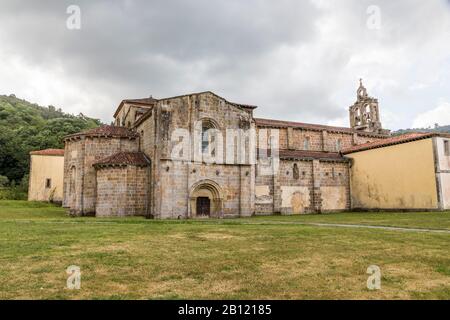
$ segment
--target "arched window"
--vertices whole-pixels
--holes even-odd
[[[293,167],[293,178],[296,180],[300,179],[299,178],[299,171],[297,163],[295,163]]]
[[[213,129],[217,129],[217,127],[213,121],[209,119],[204,119],[202,122],[202,153],[206,153],[210,151],[210,155],[215,156],[215,147],[214,149],[216,138],[214,134],[214,130],[210,130]],[[210,150],[210,143],[212,149]]]

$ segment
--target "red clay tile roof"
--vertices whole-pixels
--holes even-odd
[[[98,161],[93,166],[116,166],[114,165],[121,166],[129,165],[138,166],[146,166],[150,165],[150,160],[146,157],[144,153],[140,152],[120,152]]]
[[[329,161],[348,161],[348,159],[344,157],[339,153],[335,152],[308,151],[304,150],[295,150],[279,149],[279,158],[283,160],[295,159],[296,160],[313,160],[315,159]],[[270,156],[271,152],[268,150],[266,155]],[[259,148],[257,156],[259,157],[259,153],[260,149]]]
[[[368,143],[351,147],[342,151],[342,154],[348,154],[361,151],[378,148],[399,144],[430,138],[437,136],[450,137],[450,134],[440,133],[409,133],[404,135],[394,136],[389,138]]]
[[[347,161],[340,153],[334,152],[322,152],[316,151],[294,150],[280,150],[279,153],[280,159],[315,159],[324,160],[343,161]]]
[[[64,149],[44,149],[46,150],[42,150],[32,151],[31,150],[30,155],[39,155],[56,156],[64,156]]]
[[[126,127],[113,126],[109,125],[104,125],[99,127],[78,133],[66,136],[64,139],[66,139],[80,136],[99,137],[110,137],[129,138],[131,139],[139,137],[137,133],[132,131]]]
[[[345,127],[339,127],[323,125],[304,123],[287,121],[267,119],[255,118],[255,122],[257,126],[264,127],[277,127],[281,128],[290,127],[311,130],[320,131],[327,130],[325,131],[344,133],[351,133],[349,134],[357,133],[363,136],[373,136],[382,138],[387,136],[386,135],[368,132],[361,131],[357,131],[351,128]]]

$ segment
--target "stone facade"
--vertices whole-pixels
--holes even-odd
[[[340,154],[340,150],[364,143],[386,138],[386,132],[364,130],[253,118],[254,106],[230,102],[211,92],[203,92],[158,100],[153,98],[122,101],[115,114],[115,126],[106,126],[66,137],[64,173],[64,204],[75,215],[119,216],[138,215],[159,219],[173,219],[238,217],[276,213],[285,214],[296,214],[348,210],[350,206],[349,160]]]
[[[100,167],[97,170],[96,216],[147,216],[149,204],[148,191],[148,169],[145,167],[130,166],[122,166]]]

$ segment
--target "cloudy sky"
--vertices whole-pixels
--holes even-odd
[[[348,107],[355,101],[358,79],[363,78],[370,95],[379,98],[383,125],[391,129],[450,124],[450,0],[370,0],[303,0],[174,0],[158,1],[131,0],[41,1],[0,0],[0,94],[12,94],[43,105],[55,105],[70,113],[82,113],[108,122],[121,99],[153,96],[159,98],[187,93],[210,90],[231,101],[258,105],[256,116],[348,126]],[[78,20],[67,10],[70,5],[77,5],[81,11],[81,29],[68,29]]]

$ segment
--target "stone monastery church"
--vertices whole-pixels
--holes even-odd
[[[104,126],[65,137],[63,204],[73,215],[118,216],[144,216],[157,219],[182,219],[206,217],[239,217],[257,215],[333,212],[351,209],[350,171],[351,159],[343,155],[343,150],[389,138],[390,132],[382,128],[378,100],[369,96],[362,82],[357,91],[357,100],[349,109],[350,127],[337,127],[277,120],[255,118],[253,114],[256,106],[230,102],[211,92],[196,93],[161,99],[150,98],[122,101],[114,114],[114,125]]]

